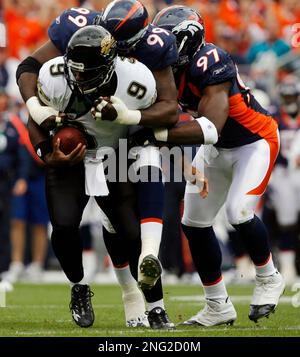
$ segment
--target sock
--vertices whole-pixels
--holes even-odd
[[[256,266],[260,266],[265,265],[269,258],[270,254],[270,249],[268,239],[268,234],[265,226],[261,220],[256,216],[252,220],[238,225],[233,225],[239,234],[240,238],[243,242],[245,247],[247,250],[249,255]]]
[[[221,277],[221,269],[222,257],[220,248],[219,244],[212,227],[201,228],[197,227],[193,227],[187,226],[182,224],[183,230],[188,240],[190,249],[194,264],[201,279],[203,285],[208,285],[213,284],[218,281]]]
[[[204,285],[205,297],[206,299],[211,300],[226,300],[228,296],[228,295],[224,281],[222,277],[222,276],[215,282],[211,283],[211,285]]]
[[[163,308],[161,309],[165,310],[163,299],[153,302],[149,303],[147,303],[147,311],[150,311],[155,308],[158,307]]]
[[[80,237],[78,228],[69,228],[57,227],[53,229],[51,239],[53,250],[63,270],[69,281],[76,283],[82,280],[84,276],[82,261],[82,245]]]
[[[155,302],[163,299],[163,293],[161,277],[160,277],[152,289],[145,289],[143,292],[145,299],[147,303],[155,303]]]
[[[266,261],[261,265],[255,265],[256,273],[257,276],[269,276],[275,273],[276,272],[276,268],[274,266],[271,253],[269,255]]]
[[[138,289],[136,281],[131,274],[129,266],[129,264],[125,265],[127,266],[121,267],[114,267],[114,270],[119,284],[121,288],[123,293],[129,293],[134,291]]]
[[[138,205],[141,222],[141,236],[142,248],[140,257],[140,261],[145,256],[151,254],[157,257],[158,256],[161,239],[162,231],[163,203],[164,205],[164,188],[161,171],[158,167],[146,166],[141,168],[140,169],[140,174],[141,180],[138,184]]]
[[[125,267],[119,268],[114,267],[115,272],[120,286],[122,291],[122,296],[126,322],[143,316],[145,311],[145,304],[143,296],[141,292],[138,288],[135,279],[132,277],[128,263]]]
[[[145,219],[141,221],[141,234],[142,248],[141,252],[140,259],[142,259],[147,255],[151,254],[157,257],[158,257],[161,238],[163,225],[162,224],[162,220],[157,220],[157,222],[155,218],[148,218],[150,219]]]

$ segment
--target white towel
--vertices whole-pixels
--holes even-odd
[[[104,172],[104,169],[102,159],[104,157],[97,152],[95,156],[86,156],[84,160],[85,170],[85,191],[88,196],[107,196],[109,193]]]

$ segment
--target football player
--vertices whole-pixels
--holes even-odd
[[[280,100],[280,107],[278,119],[280,138],[280,152],[274,169],[271,178],[269,195],[271,204],[275,211],[278,224],[279,236],[279,248],[278,257],[280,265],[280,270],[287,284],[292,285],[295,281],[297,275],[295,263],[295,250],[297,239],[297,225],[299,209],[299,174],[298,169],[288,169],[288,161],[291,154],[291,147],[295,145],[294,142],[296,134],[300,127],[300,109],[299,102],[300,92],[295,78],[288,77],[280,83],[278,89]]]
[[[110,223],[105,226],[111,232],[117,231],[126,242],[119,246],[119,254],[113,253],[112,260],[120,266],[120,257],[128,255],[132,272],[136,278],[137,258],[140,251],[139,239],[140,235],[131,184],[127,182],[120,183],[108,182],[108,190],[105,183],[102,160],[104,156],[112,154],[107,148],[116,148],[119,139],[127,137],[127,126],[102,120],[95,121],[90,111],[95,99],[102,95],[114,95],[123,99],[129,107],[141,109],[151,105],[156,97],[155,81],[150,71],[142,64],[136,61],[116,56],[115,42],[110,33],[100,26],[86,26],[75,33],[70,40],[65,57],[57,57],[45,63],[40,71],[38,82],[38,92],[40,100],[45,104],[72,119],[72,125],[80,126],[86,131],[89,145],[95,145],[85,153],[85,147],[80,144],[70,155],[64,155],[59,149],[59,140],[55,143],[52,151],[48,142],[48,138],[32,119],[29,128],[33,144],[38,147],[48,167],[46,181],[48,203],[53,231],[51,239],[56,254],[66,275],[73,284],[71,305],[70,305],[75,322],[82,327],[90,326],[93,322],[94,318],[90,297],[91,293],[83,277],[81,250],[78,227],[89,195],[95,196],[97,202],[108,218]],[[149,312],[148,319],[152,328],[174,328],[165,311],[161,322],[161,311],[158,313],[149,308],[151,301],[148,305]],[[131,90],[133,81],[136,84],[145,81],[143,96],[133,95]],[[123,293],[132,294],[131,281],[120,273]],[[145,325],[145,322],[137,320],[139,325]],[[145,290],[146,301],[149,290]],[[130,324],[129,316],[125,317]]]
[[[256,283],[250,307],[249,318],[254,321],[266,316],[275,310],[285,285],[281,275],[274,266],[268,241],[268,235],[264,225],[254,212],[255,207],[267,184],[279,149],[279,142],[276,122],[267,111],[260,106],[239,76],[237,68],[228,53],[213,44],[205,42],[203,20],[197,12],[185,6],[173,6],[160,11],[153,21],[154,25],[169,30],[176,36],[179,58],[174,70],[178,91],[178,99],[183,108],[194,113],[196,119],[182,126],[169,129],[161,129],[155,133],[157,140],[175,143],[194,143],[215,144],[204,147],[196,155],[204,155],[206,175],[210,183],[210,194],[204,202],[191,192],[189,183],[187,183],[185,197],[185,208],[182,223],[183,229],[188,239],[193,260],[204,286],[206,301],[205,308],[186,321],[187,325],[195,324],[209,326],[233,322],[236,318],[236,312],[228,296],[221,272],[221,251],[212,227],[216,215],[225,201],[228,220],[238,232],[255,266],[256,272]]]
[[[58,112],[47,106],[41,108],[36,97],[36,84],[37,74],[42,63],[49,59],[65,53],[67,44],[73,33],[80,28],[93,23],[101,24],[109,29],[118,40],[118,51],[127,56],[133,56],[150,68],[156,81],[157,93],[157,99],[151,107],[138,111],[128,111],[117,114],[119,120],[122,116],[130,119],[130,124],[137,124],[153,126],[170,126],[178,120],[177,112],[176,89],[171,67],[177,60],[177,51],[175,37],[167,31],[148,24],[148,15],[145,7],[135,0],[113,1],[108,5],[102,16],[98,13],[82,8],[74,8],[67,10],[53,22],[48,31],[49,41],[21,63],[17,72],[17,78],[21,94],[34,120],[39,124],[43,122],[45,126],[50,120],[54,120]],[[153,295],[150,308],[159,307],[163,322],[164,309],[162,288],[160,276],[161,272],[161,265],[157,258],[162,233],[163,191],[162,176],[157,163],[159,159],[157,151],[152,149],[152,160],[141,167],[142,175],[148,177],[147,173],[151,171],[154,176],[159,178],[158,182],[138,182],[138,190],[142,245],[142,250],[140,258],[139,281],[141,288],[150,288],[149,295]],[[104,237],[107,246],[111,244],[112,236],[104,229]],[[124,266],[121,277],[126,270],[129,275],[129,269]],[[120,276],[120,271],[117,267],[116,274]],[[97,105],[95,111],[102,107]]]

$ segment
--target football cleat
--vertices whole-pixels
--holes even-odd
[[[149,323],[146,315],[145,314],[145,305],[143,296],[140,290],[139,290],[135,284],[132,291],[124,293],[124,291],[122,296],[124,307],[126,322],[126,327],[149,327]]]
[[[237,317],[237,314],[233,305],[228,297],[226,301],[208,300],[207,298],[204,308],[200,311],[194,316],[187,320],[182,323],[184,325],[192,325],[207,326],[205,327],[211,326],[215,326],[225,324],[229,325],[233,325],[233,324]]]
[[[126,327],[137,328],[135,327],[140,327],[149,328],[149,323],[147,315],[144,312],[144,314],[140,316],[126,321]]]
[[[174,323],[171,322],[165,310],[160,307],[156,307],[151,310],[152,311],[146,312],[148,316],[148,320],[151,328],[157,330],[174,330],[176,329]]]
[[[72,287],[71,294],[70,311],[71,311],[73,319],[78,326],[83,327],[88,327],[93,325],[94,321],[94,313],[91,301],[91,297],[95,294],[89,289],[91,288],[87,285],[76,284]]]
[[[138,281],[138,285],[142,290],[146,289],[150,289],[155,285],[157,281],[160,277],[162,272],[162,269],[161,264],[158,258],[153,255],[148,255],[143,258],[143,259],[140,265],[139,264]]]
[[[275,312],[276,307],[278,303],[280,297],[283,293],[285,288],[285,283],[280,273],[277,271],[270,276],[264,277],[256,276],[256,284],[251,302],[249,315],[249,319],[256,322],[261,318],[266,317],[268,318],[271,313]]]

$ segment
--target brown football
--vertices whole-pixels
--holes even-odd
[[[57,140],[59,137],[60,141],[60,147],[59,147],[62,152],[67,155],[68,154],[76,148],[79,143],[82,143],[83,145],[87,145],[87,142],[85,137],[83,133],[78,129],[74,127],[64,127],[60,129],[59,129],[53,137],[53,145]]]

